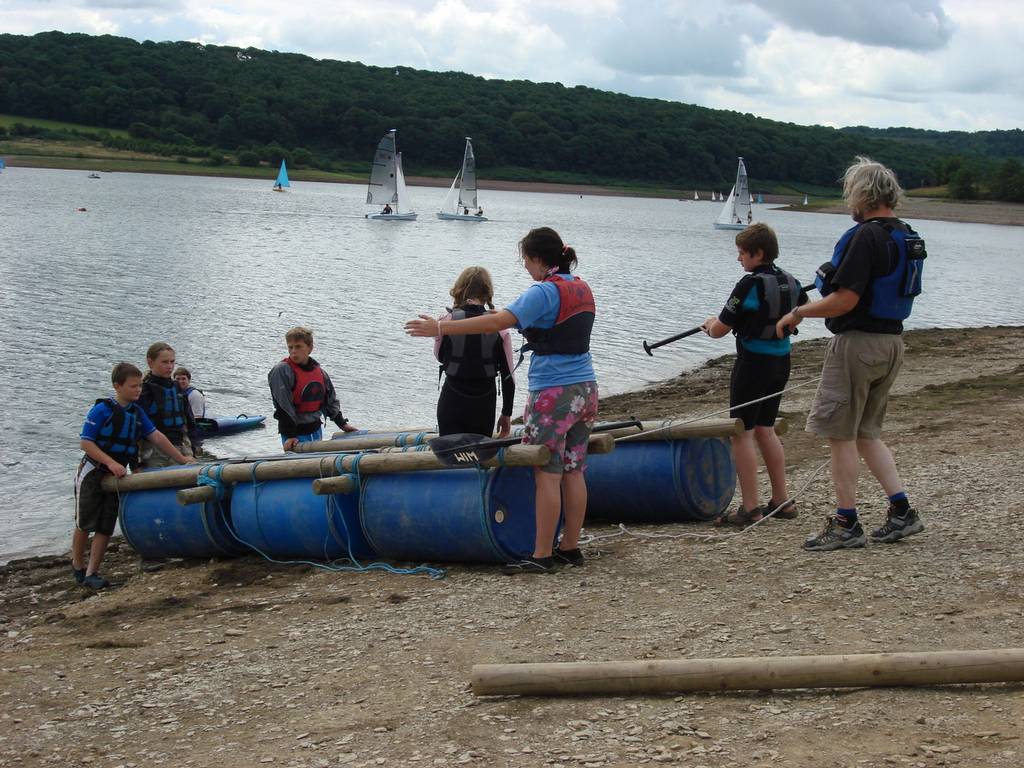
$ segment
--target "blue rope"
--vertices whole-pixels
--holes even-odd
[[[214,488],[216,493],[215,500],[220,501],[224,498],[225,492],[225,485],[222,480],[223,469],[225,465],[221,464],[208,464],[203,466],[200,470],[196,481],[198,486],[209,486]]]

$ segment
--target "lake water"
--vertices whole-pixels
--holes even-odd
[[[271,194],[272,172],[265,181],[109,173],[94,181],[85,172],[8,168],[0,176],[0,522],[0,562],[22,555],[66,550],[73,523],[73,472],[80,454],[78,435],[84,415],[95,399],[109,394],[112,363],[128,359],[145,371],[145,350],[152,341],[167,340],[207,396],[209,415],[272,414],[265,373],[286,354],[283,332],[292,325],[310,325],[317,334],[314,355],[333,377],[346,416],[359,428],[422,427],[433,425],[438,376],[429,340],[406,338],[401,324],[420,312],[441,313],[453,279],[465,265],[482,264],[493,273],[499,307],[531,284],[517,257],[517,242],[532,226],[553,225],[580,255],[579,273],[592,284],[600,310],[592,346],[602,394],[640,388],[732,350],[732,341],[695,336],[646,356],[640,344],[680,332],[717,312],[740,274],[731,233],[711,228],[721,204],[708,202],[485,191],[480,196],[490,221],[480,224],[436,220],[446,189],[411,188],[417,223],[367,221],[363,186],[297,182],[287,194]],[[1013,274],[1020,274],[1024,231],[1017,228],[921,221],[918,228],[928,244],[926,287],[908,327],[959,327],[1024,323],[1024,309]],[[755,205],[755,218],[776,228],[781,243],[780,265],[807,281],[850,221],[837,215],[786,212]],[[280,445],[272,422],[266,429],[206,443],[218,455],[277,452]],[[804,338],[825,333],[819,320],[802,324]],[[526,371],[522,372],[516,407],[521,411]]]

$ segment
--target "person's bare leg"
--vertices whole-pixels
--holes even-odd
[[[852,509],[856,507],[856,493],[859,468],[859,458],[856,440],[840,440],[829,438],[831,453],[831,471],[836,498],[837,507],[845,509]]]
[[[879,439],[867,439],[859,438],[856,442],[858,453],[862,457],[873,476],[879,481],[887,496],[893,496],[904,490],[891,450]]]
[[[76,527],[73,533],[73,537],[71,553],[71,559],[72,567],[77,570],[84,570],[86,567],[86,561],[85,554],[88,546],[90,533]]]
[[[549,558],[552,554],[553,543],[561,510],[561,488],[562,474],[546,472],[536,468],[534,472],[536,490],[535,501],[536,536],[533,558]]]
[[[757,459],[754,441],[754,430],[746,430],[742,434],[731,436],[732,451],[741,493],[743,509],[751,512],[759,506],[759,499],[757,473]]]
[[[773,427],[763,426],[757,426],[754,430],[754,436],[759,450],[764,461],[771,485],[771,498],[780,504],[788,498],[788,489],[786,476],[785,457],[784,447]]]
[[[88,567],[86,576],[89,576],[98,573],[108,547],[111,536],[95,532],[92,542]]]
[[[566,551],[578,548],[579,536],[584,522],[587,504],[587,489],[584,472],[577,470],[563,474],[561,484],[564,522],[560,548]]]

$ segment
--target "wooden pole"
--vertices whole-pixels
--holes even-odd
[[[217,496],[217,490],[210,486],[199,486],[190,488],[183,488],[177,491],[176,496],[178,503],[184,506],[196,503],[204,503],[215,500]],[[356,489],[351,475],[343,475],[329,478],[335,482],[333,493],[349,493]]]
[[[621,662],[593,662],[494,664],[474,665],[472,669],[472,690],[475,695],[611,695],[736,690],[767,690],[793,688],[824,688],[933,685],[1024,681],[1024,647],[990,650],[817,656],[761,657]]]
[[[415,458],[416,462],[405,462],[401,471],[419,471],[452,468],[443,464],[431,452],[367,454],[358,462],[359,474],[379,474],[394,470],[388,470],[387,460],[398,458]],[[540,466],[546,464],[550,457],[550,451],[546,446],[522,445],[514,445],[505,448],[504,457],[500,463],[496,457],[481,463],[486,467],[509,466]],[[316,495],[329,495],[347,491],[338,489],[342,487],[338,481],[349,479],[340,477],[323,477],[313,481],[313,490]],[[346,471],[351,471],[355,466],[355,456],[347,456],[341,461]]]
[[[425,433],[410,433],[397,437],[393,435],[383,436],[368,435],[336,440],[324,440],[299,443],[293,448],[293,453],[332,452],[343,452],[356,451],[389,447],[400,447],[421,444],[427,440],[439,436],[434,431]]]
[[[362,454],[337,454],[307,458],[299,458],[250,463],[222,464],[221,481],[232,483],[271,480],[301,477],[330,477],[351,472],[357,458],[360,473],[370,474],[441,469],[446,467],[430,453],[407,453],[385,454],[366,453]],[[125,493],[131,491],[190,486],[195,486],[201,466],[135,473],[122,478],[108,477],[101,482],[105,491]],[[519,460],[523,449],[542,448],[542,446],[516,446],[505,448],[506,464]]]

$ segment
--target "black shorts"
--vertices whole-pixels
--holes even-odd
[[[104,468],[99,468],[87,459],[83,459],[79,465],[75,483],[76,509],[76,526],[79,530],[111,536],[114,531],[118,516],[119,506],[118,494],[104,491],[101,486],[102,480],[111,474]]]
[[[737,343],[737,358],[732,372],[730,390],[730,405],[733,406],[755,400],[784,389],[789,380],[791,364],[790,355],[777,356],[754,353],[747,350]],[[745,430],[750,430],[757,426],[771,427],[776,420],[781,402],[781,395],[759,403],[731,410],[730,417],[743,419]]]

